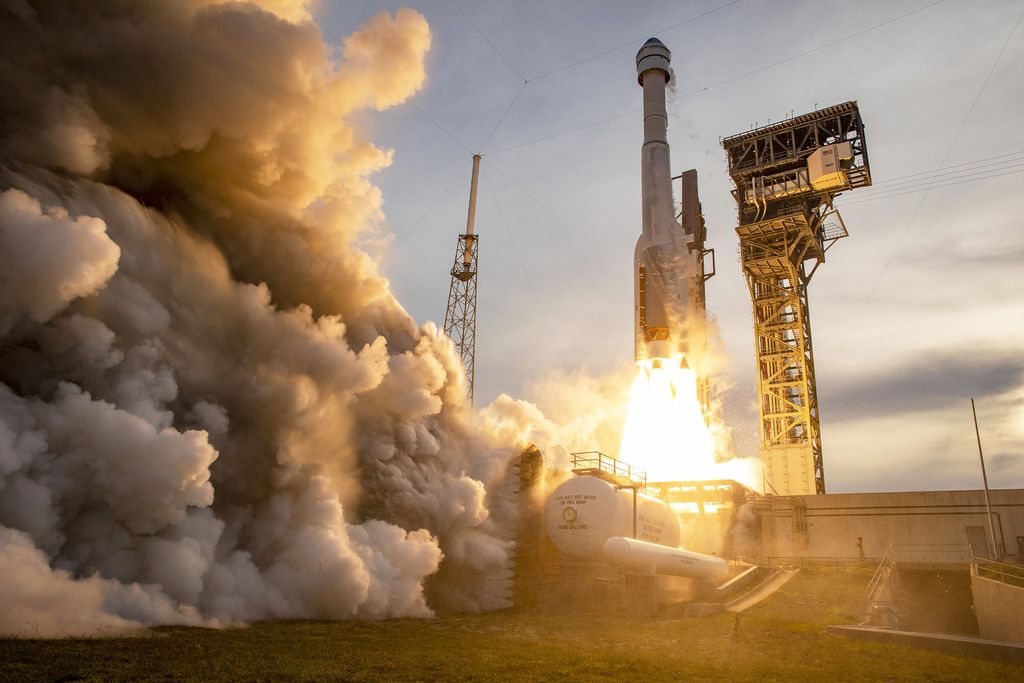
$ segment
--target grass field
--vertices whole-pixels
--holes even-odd
[[[862,642],[827,633],[826,625],[856,623],[863,611],[863,591],[870,575],[859,569],[805,569],[771,598],[745,612],[740,620],[741,636],[736,638],[734,617],[726,613],[700,619],[642,620],[566,614],[560,616],[510,613],[369,622],[275,622],[225,630],[159,628],[142,637],[100,640],[0,640],[0,681],[153,680],[534,680],[557,681],[592,680],[803,680],[820,682],[838,680],[1003,681],[1024,680],[1024,667],[961,658],[902,646]]]

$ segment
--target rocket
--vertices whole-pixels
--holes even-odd
[[[667,115],[665,89],[673,76],[670,66],[671,52],[658,38],[650,38],[636,54],[638,81],[643,89],[643,111],[644,135],[641,154],[642,208],[642,232],[637,242],[634,257],[635,358],[638,363],[650,362],[654,367],[670,362],[685,363],[687,351],[686,322],[693,313],[696,297],[694,278],[701,270],[701,250],[693,239],[693,227],[686,232],[676,218],[672,192],[669,145],[667,139]],[[696,195],[696,173],[690,171],[693,191]]]

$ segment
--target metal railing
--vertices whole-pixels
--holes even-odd
[[[1024,588],[1024,568],[1017,566],[977,556],[973,556],[971,564],[972,575],[1001,582],[1012,586]]]
[[[970,564],[973,556],[971,546],[966,544],[892,544],[892,563],[923,563],[946,564]]]
[[[881,581],[888,577],[893,562],[892,557],[894,550],[894,546],[890,544],[883,556],[867,587],[867,596],[872,596]]]
[[[603,472],[617,478],[624,478],[645,486],[647,478],[646,472],[638,471],[631,466],[613,457],[598,451],[572,452],[572,469],[575,474]]]

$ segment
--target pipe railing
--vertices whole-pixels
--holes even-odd
[[[972,575],[1001,582],[1012,586],[1024,588],[1024,568],[978,556],[972,557],[971,569]]]
[[[608,455],[598,451],[590,451],[586,452],[572,452],[572,469],[574,473],[597,472],[603,472],[616,477],[621,477],[645,486],[647,478],[646,472],[638,471],[628,464]]]
[[[867,587],[867,594],[869,597],[873,595],[875,590],[883,579],[887,576],[886,570],[891,568],[892,562],[891,556],[893,552],[894,547],[891,543],[884,554]]]

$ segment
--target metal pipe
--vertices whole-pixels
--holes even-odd
[[[635,485],[632,489],[633,497],[633,508],[632,531],[632,538],[636,539],[637,535],[637,488]]]
[[[993,514],[991,509],[988,483],[979,430],[974,399],[971,399],[972,411],[982,473],[988,522],[989,536],[992,548],[992,555],[993,559],[999,559],[1001,556],[995,540],[993,518]]]
[[[629,572],[678,576],[717,583],[725,579],[729,571],[728,563],[722,558],[635,539],[627,539],[620,536],[612,536],[602,546],[602,556],[606,562]]]

